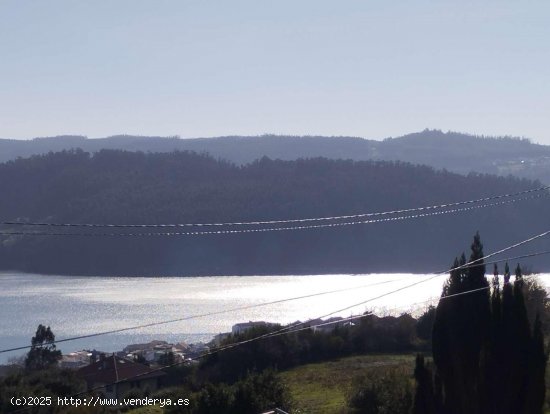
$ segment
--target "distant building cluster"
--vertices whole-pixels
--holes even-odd
[[[241,334],[249,330],[256,328],[263,328],[272,327],[276,325],[276,324],[263,321],[250,321],[248,322],[235,324],[232,328],[232,334],[235,335]]]
[[[199,343],[189,344],[182,342],[174,344],[159,340],[155,340],[147,343],[133,344],[127,346],[121,351],[113,353],[107,353],[95,350],[82,350],[64,354],[58,363],[61,368],[75,370],[78,376],[85,380],[88,390],[95,389],[100,387],[104,389],[103,394],[107,397],[118,398],[132,389],[154,391],[161,387],[162,377],[166,374],[160,369],[167,365],[187,363],[196,363],[198,358],[221,344],[223,340],[232,335],[239,335],[254,329],[279,327],[278,324],[262,321],[250,321],[233,325],[230,333],[219,333],[209,344]],[[325,320],[313,320],[306,323],[297,322],[316,331],[321,331],[325,332],[333,330],[338,326],[354,325],[350,322],[341,322],[341,316]],[[123,378],[139,378],[139,379],[124,381]],[[320,328],[313,326],[323,324]]]
[[[169,354],[173,354],[174,362],[183,362],[187,351],[188,351],[188,347],[185,343],[171,344],[164,341],[155,340],[144,344],[137,344],[129,345],[123,349],[123,351],[117,354],[126,358],[151,364],[158,363]]]
[[[72,369],[86,382],[87,390],[102,388],[102,392],[106,397],[119,398],[130,390],[155,391],[160,388],[162,378],[165,374],[160,368],[168,365],[194,362],[194,358],[206,352],[210,349],[208,345],[202,343],[194,344],[179,343],[173,344],[164,341],[156,340],[148,343],[128,345],[121,351],[110,354],[95,350],[91,351],[87,350],[76,351],[63,355],[59,362],[60,368]],[[132,380],[124,381],[123,378],[136,378]]]
[[[90,351],[81,350],[83,351],[77,351],[62,355],[62,357],[59,363],[59,367],[67,369],[77,369],[81,368],[90,364],[93,359],[93,353]]]

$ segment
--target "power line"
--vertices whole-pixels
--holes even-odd
[[[538,194],[538,195],[473,206],[433,212],[377,219],[348,222],[322,224],[285,227],[231,230],[196,231],[186,232],[156,232],[122,233],[63,233],[41,232],[0,231],[0,236],[60,236],[93,237],[141,237],[164,236],[187,236],[210,235],[232,234],[247,233],[258,233],[280,231],[292,231],[325,228],[331,228],[356,225],[400,221],[448,214],[452,214],[484,208],[495,207],[527,200],[549,197],[550,194]]]
[[[423,283],[450,271],[460,270],[489,258],[546,236],[550,234],[549,230],[521,241],[459,266],[446,270],[437,273],[433,276],[418,282],[413,283],[359,303],[332,312],[316,319],[320,319],[353,308],[383,297]],[[246,340],[235,343],[225,347],[221,347],[216,350],[208,352],[196,358],[197,359],[205,357],[215,353],[258,340],[281,334],[296,332],[295,328],[306,324],[309,322],[301,322],[281,329],[271,333],[262,335]],[[108,385],[113,385],[169,368],[177,366],[186,362],[184,361],[161,367],[144,373],[119,380],[117,382],[96,387],[89,390],[83,391],[72,396],[74,397],[104,388]],[[490,286],[485,287],[446,296],[446,298],[472,293],[490,288]],[[21,410],[19,411],[26,411],[28,407]]]
[[[357,315],[333,321],[322,322],[297,329],[283,331],[281,330],[273,332],[271,335],[267,334],[256,337],[250,339],[237,342],[208,351],[194,358],[155,368],[146,372],[118,380],[110,384],[97,386],[89,390],[83,391],[73,395],[75,397],[102,389],[107,386],[111,386],[157,372],[182,365],[192,360],[198,360],[214,354],[246,344],[250,342],[262,339],[267,339],[278,336],[295,333],[306,330],[310,330],[316,328],[345,322],[364,318],[373,315],[372,311],[361,315]],[[438,298],[440,300],[445,300],[490,289],[490,286],[486,286],[457,293]],[[433,300],[429,300],[406,305],[408,307],[433,302]],[[394,307],[393,310],[404,308],[405,306]],[[457,270],[463,267],[458,267],[450,270]],[[517,279],[512,283],[518,283]]]
[[[406,278],[395,279],[363,285],[326,291],[267,302],[222,310],[179,318],[148,323],[139,325],[112,330],[71,337],[46,343],[44,346],[66,342],[118,333],[150,327],[178,322],[223,314],[238,311],[298,300],[363,288],[398,282]],[[521,259],[550,254],[550,250],[546,250],[517,256],[509,257],[480,264],[474,264],[464,265],[455,269],[464,269]],[[0,350],[0,354],[33,348],[31,344],[23,346]],[[417,282],[416,284],[422,283],[448,272],[448,270],[437,273],[434,277]],[[321,317],[323,318],[339,312],[338,311]],[[368,300],[371,301],[381,298],[377,297]],[[364,302],[352,306],[354,307],[362,305]],[[382,297],[388,295],[383,293]]]
[[[413,208],[392,210],[379,212],[372,212],[349,215],[309,218],[277,220],[237,222],[199,223],[152,224],[108,224],[86,223],[58,223],[36,222],[8,221],[1,221],[0,225],[40,226],[61,227],[126,228],[172,228],[183,227],[232,226],[263,225],[290,223],[297,223],[336,220],[400,214],[437,209],[453,207],[469,204],[473,204],[505,198],[509,198],[550,189],[550,186],[545,186],[513,193],[508,193],[492,196],[456,202],[439,204]]]
[[[223,314],[238,311],[250,309],[277,304],[325,295],[381,285],[401,281],[403,279],[395,279],[351,287],[319,292],[315,293],[260,303],[211,312],[173,319],[160,321],[112,330],[100,332],[66,338],[46,343],[45,346],[78,340],[113,334],[150,327],[201,318]],[[11,352],[33,348],[32,344],[23,346],[0,350],[0,353]]]
[[[486,259],[546,236],[550,234],[550,230],[546,231],[482,257],[459,266],[449,269],[452,271],[470,267]],[[319,318],[320,319],[367,303],[380,298],[387,296],[431,280],[449,271],[449,270],[444,270],[431,277],[405,286],[361,302],[332,312]],[[307,328],[299,329],[294,329],[308,322],[296,324],[271,333],[253,338],[233,344],[229,347],[224,347],[219,349],[214,352],[208,352],[200,357],[204,357],[212,354],[218,352],[268,337],[272,337],[281,334],[293,333]],[[113,385],[131,379],[160,370],[172,367],[182,363],[176,363],[135,376],[126,378],[119,380],[114,383],[108,385]],[[446,296],[445,298],[453,297],[491,288],[487,286],[481,288]],[[75,395],[76,396],[106,387],[105,385],[88,390]],[[499,205],[507,202],[492,203],[484,206]],[[474,208],[473,206],[466,209],[455,209],[460,211]],[[529,254],[530,257],[543,252]],[[328,323],[322,323],[317,326],[323,326]],[[430,215],[434,213],[428,213],[424,215]],[[312,328],[309,325],[307,329]],[[475,207],[480,209],[480,206]],[[439,212],[441,214],[446,212]]]
[[[486,259],[505,252],[546,236],[550,234],[550,230],[544,232],[531,237],[482,257],[459,266],[447,270],[443,270],[430,277],[424,279],[379,295],[358,303],[342,308],[319,317],[318,319],[322,319],[354,308],[382,298],[407,289],[421,284],[436,278],[451,271],[460,270],[477,263],[482,262]],[[303,325],[308,322],[300,322],[283,328],[275,332],[275,333],[284,331],[299,326]]]
[[[179,365],[191,360],[197,360],[213,354],[245,344],[251,341],[270,338],[288,334],[295,333],[320,327],[338,324],[375,315],[374,310],[360,315],[351,316],[347,318],[342,318],[330,321],[320,322],[312,325],[311,320],[301,323],[307,325],[300,328],[287,330],[282,329],[247,340],[240,341],[216,348],[194,358],[189,358],[185,361],[161,367],[140,375],[145,375],[155,371],[164,369]],[[407,308],[415,307],[426,304],[431,304],[435,301],[444,300],[477,292],[491,289],[490,285],[483,287],[474,289],[429,299],[424,301],[413,303],[392,308],[391,311]],[[522,279],[536,278],[536,274],[531,276],[523,276]],[[520,280],[515,279],[512,283],[516,283]],[[105,386],[99,386],[97,389],[103,388]],[[90,392],[94,390],[89,390],[82,393]],[[128,378],[120,381],[125,381],[131,378]],[[315,318],[315,320],[322,319],[322,318]]]
[[[377,296],[341,309],[336,310],[315,319],[322,319],[362,305],[420,284],[426,282],[449,272],[467,268],[486,259],[523,245],[550,234],[550,230],[539,234],[484,256],[480,258],[450,269],[439,272],[433,276]],[[268,338],[298,331],[296,328],[312,323],[309,320],[284,327],[275,331],[225,346],[200,356],[200,358],[228,349],[248,343]],[[489,286],[468,291],[446,296],[449,298],[488,289],[491,287]],[[313,326],[309,325],[299,330],[309,329]],[[173,365],[175,366],[181,364],[181,362]],[[479,266],[484,265],[479,263]],[[412,306],[409,303],[408,307]],[[93,389],[86,392],[95,390]],[[102,387],[96,388],[101,389]]]
[[[516,260],[518,259],[534,257],[543,255],[550,254],[550,250],[545,250],[547,251],[541,251],[522,255],[513,257],[510,257],[503,259],[486,262],[482,264],[475,264],[462,267],[461,269],[464,269],[476,267],[493,264],[511,261],[512,260]]]
[[[321,327],[348,321],[374,315],[375,313],[372,311],[363,314],[341,319],[319,323],[317,324],[305,326],[301,328],[278,332],[272,335],[267,335],[266,338],[274,337],[286,334],[298,332],[313,328]],[[437,298],[437,300],[446,299],[467,294],[475,293],[476,292],[490,289],[490,285],[486,287],[478,288],[466,291]],[[392,308],[393,312],[398,309],[408,308],[428,303],[433,303],[435,299],[430,299],[428,300],[414,303]],[[229,345],[226,349],[232,348]],[[305,322],[306,325],[310,322]],[[315,318],[318,319],[323,319],[321,318]]]
[[[373,311],[367,312],[361,315],[352,316],[352,317],[325,322],[313,325],[309,325],[302,328],[295,329],[284,331],[276,332],[272,335],[267,334],[266,338],[270,338],[275,336],[279,336],[284,334],[298,332],[309,329],[317,327],[325,326],[340,323],[349,320],[357,319],[366,317],[374,315]],[[466,291],[439,297],[437,299],[438,301],[474,293],[481,291],[488,290],[492,287],[490,285],[484,287],[468,290]],[[407,308],[420,305],[429,303],[433,303],[435,299],[430,299],[428,300],[414,303],[392,308],[394,311],[398,309]],[[526,279],[534,276],[525,276],[521,279]],[[511,283],[516,283],[519,281],[517,280]],[[304,324],[308,324],[307,320]],[[231,348],[229,345],[227,349]],[[321,319],[325,317],[315,319]]]

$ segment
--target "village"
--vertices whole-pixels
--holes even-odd
[[[106,398],[119,398],[131,391],[143,391],[154,392],[163,387],[163,378],[166,374],[163,369],[174,366],[198,364],[200,358],[219,348],[225,339],[231,336],[237,336],[253,329],[278,328],[278,324],[262,321],[250,321],[233,325],[231,332],[217,334],[210,342],[206,343],[201,342],[188,344],[184,342],[172,343],[162,340],[155,340],[145,343],[127,345],[123,350],[114,352],[104,352],[97,350],[79,350],[62,355],[58,363],[60,368],[74,370],[77,376],[84,380],[88,391],[99,389]],[[317,332],[326,332],[334,330],[338,326],[353,326],[353,322],[341,317],[335,317],[325,320],[317,319],[303,323],[298,321],[290,325],[301,324]]]

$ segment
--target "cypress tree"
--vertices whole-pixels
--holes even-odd
[[[447,413],[479,413],[485,394],[482,372],[486,369],[485,345],[489,340],[491,330],[490,319],[491,315],[488,292],[485,288],[489,286],[485,276],[485,266],[483,260],[483,246],[477,232],[471,247],[470,261],[477,265],[466,269],[453,267],[448,283],[448,288],[444,291],[436,312],[433,337],[433,354],[438,373],[441,377],[443,392],[445,398],[443,410]],[[475,289],[483,289],[467,295],[456,296],[446,299],[447,296]],[[459,266],[466,264],[466,259],[463,253],[459,262]]]
[[[437,368],[436,394],[441,398],[440,405],[443,410],[443,405],[451,407],[458,406],[460,397],[461,385],[458,380],[461,376],[461,371],[460,356],[455,353],[455,345],[461,336],[457,329],[460,326],[457,320],[460,315],[460,302],[461,296],[446,299],[446,297],[461,292],[462,274],[463,270],[458,268],[465,257],[463,254],[461,260],[455,259],[450,273],[450,277],[443,290],[442,296],[436,309],[432,334],[432,351],[434,362]]]
[[[526,404],[526,397],[528,382],[529,370],[528,366],[530,349],[532,341],[529,322],[526,309],[523,288],[523,278],[521,268],[518,263],[515,272],[515,282],[513,288],[514,294],[515,316],[515,326],[513,327],[515,331],[515,350],[516,360],[515,358],[517,387],[516,392],[518,397],[517,401],[518,407],[523,408]]]
[[[482,259],[484,255],[479,233],[476,233],[472,244],[469,262],[476,265],[469,268],[465,274],[463,291],[481,289],[463,297],[464,306],[462,320],[464,325],[462,346],[464,347],[463,362],[466,372],[464,402],[470,406],[467,412],[480,412],[479,407],[483,405],[482,401],[486,398],[485,388],[488,384],[484,380],[485,376],[481,375],[487,368],[487,362],[486,345],[490,339],[491,327],[489,293],[489,285],[485,275],[486,268]]]
[[[509,284],[510,278],[510,272],[508,263],[506,261],[505,265],[504,276],[504,285]]]
[[[525,302],[521,266],[516,267],[514,284],[510,280],[510,269],[506,262],[504,273],[504,283],[501,288],[497,265],[493,267],[492,293],[488,292],[489,284],[484,274],[485,266],[481,260],[467,270],[456,268],[465,263],[464,253],[460,260],[456,259],[436,310],[432,339],[435,373],[426,377],[424,360],[417,357],[417,368],[415,372],[418,402],[415,402],[415,410],[424,409],[427,413],[431,406],[439,414],[487,413],[500,414],[541,414],[544,403],[545,386],[544,379],[547,358],[540,318],[538,314],[531,333]],[[477,233],[472,244],[470,261],[475,261],[483,257],[483,246]],[[433,406],[423,401],[431,391],[433,395]],[[457,293],[474,291],[464,295],[448,297]]]
[[[500,342],[500,337],[502,317],[501,308],[502,307],[499,274],[498,267],[496,263],[494,265],[492,286],[491,301],[491,311],[493,323],[492,324],[492,343],[497,344]]]
[[[510,282],[510,275],[508,263],[506,262],[504,276],[504,285],[502,291],[501,306],[501,324],[500,337],[501,341],[498,345],[499,353],[497,362],[500,366],[499,370],[501,386],[500,394],[502,399],[501,406],[503,409],[502,413],[520,413],[517,400],[517,389],[519,385],[517,381],[518,369],[518,365],[516,361],[517,356],[516,335],[516,326],[515,303],[513,286]],[[496,396],[491,397],[496,398]]]
[[[493,269],[493,274],[491,299],[491,335],[487,350],[487,360],[485,374],[485,382],[486,398],[483,404],[484,409],[483,412],[492,413],[499,413],[503,412],[502,405],[502,399],[499,395],[502,389],[501,361],[503,360],[502,347],[501,349],[502,339],[502,309],[501,293],[498,267],[495,262]]]
[[[416,364],[414,374],[417,384],[416,389],[412,412],[412,414],[435,414],[436,412],[435,402],[431,370],[426,366],[423,354],[418,354],[416,358]]]
[[[529,366],[528,383],[526,399],[526,406],[525,413],[539,414],[543,412],[543,408],[545,399],[545,368],[547,364],[548,355],[545,350],[544,337],[540,315],[537,313],[534,325],[533,336],[531,343],[531,347],[529,355]]]

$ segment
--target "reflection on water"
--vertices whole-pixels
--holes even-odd
[[[247,276],[156,278],[80,277],[45,276],[29,274],[0,273],[0,349],[28,344],[38,324],[50,325],[58,339],[133,326],[243,307],[328,291],[347,289],[339,292],[203,317],[83,340],[59,344],[64,352],[85,348],[108,351],[119,350],[129,343],[155,339],[192,342],[208,340],[217,333],[229,331],[234,323],[251,320],[262,320],[285,323],[315,318],[357,303],[367,302],[337,314],[347,316],[373,309],[383,313],[399,313],[425,307],[427,299],[437,301],[446,275],[439,276],[419,285],[378,299],[373,298],[406,285],[429,278],[434,275],[402,274],[279,276]],[[4,362],[12,355],[0,353],[0,362]],[[548,283],[550,275],[541,275],[541,281]]]

